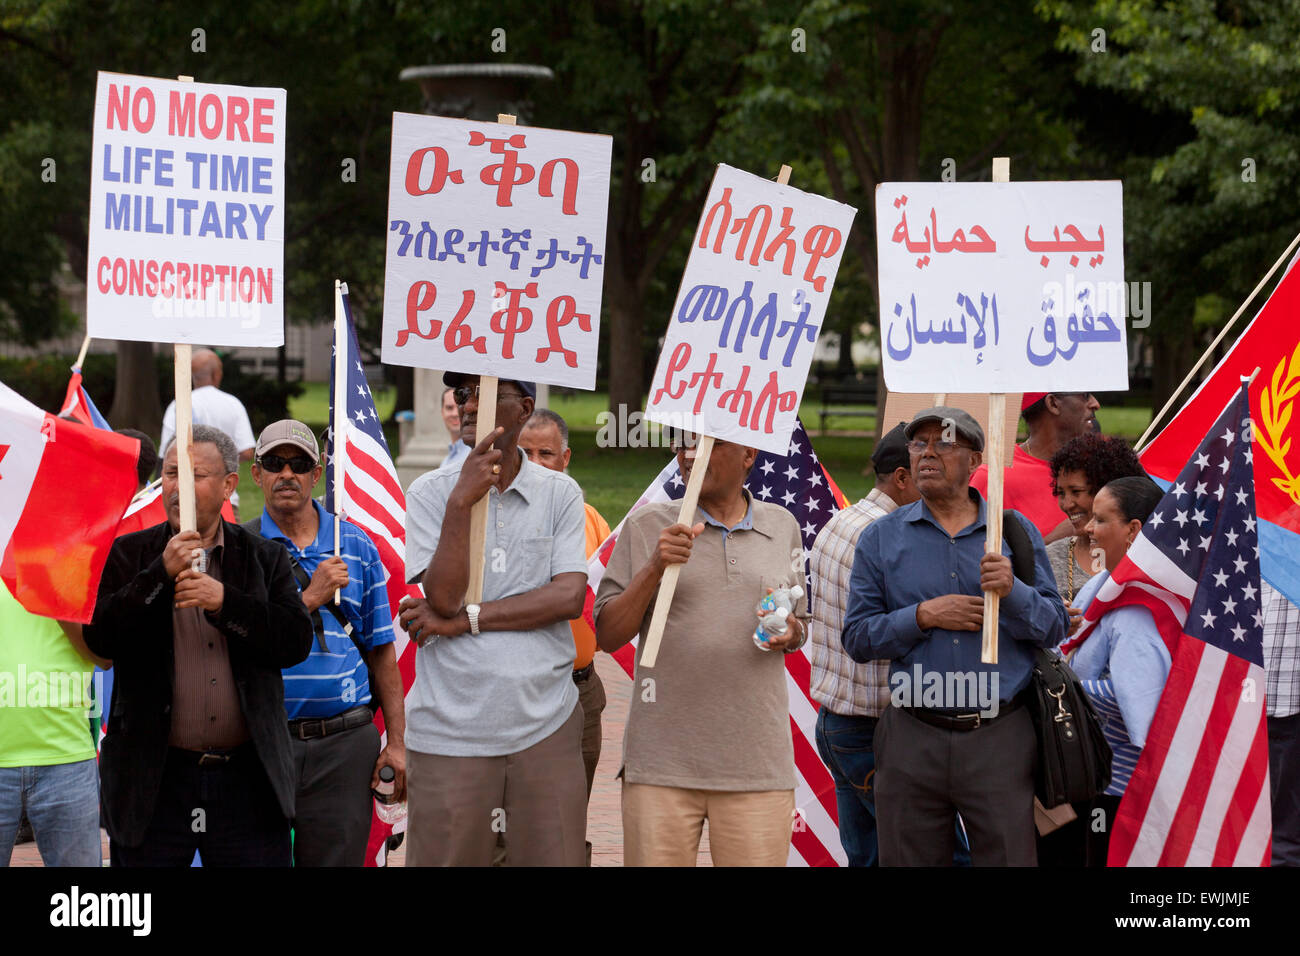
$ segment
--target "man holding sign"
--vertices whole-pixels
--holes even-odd
[[[586,590],[585,515],[581,490],[569,476],[529,462],[519,445],[519,435],[534,410],[534,383],[502,379],[497,392],[496,429],[486,435],[477,434],[479,376],[448,372],[443,381],[454,388],[464,436],[475,445],[461,462],[422,475],[407,494],[407,581],[423,584],[426,600],[404,604],[400,622],[420,647],[415,680],[407,699],[409,865],[491,865],[498,834],[508,833],[510,865],[583,865],[585,861],[586,780],[581,751],[583,717],[572,675],[574,644],[568,622],[582,613]],[[470,508],[487,494],[489,501],[482,603],[464,603],[470,575]]]
[[[938,407],[919,412],[906,428],[912,473],[921,498],[868,525],[857,544],[842,641],[853,660],[891,659],[891,701],[876,730],[876,801],[881,865],[948,866],[954,854],[953,813],[960,813],[970,837],[972,860],[976,865],[1036,865],[1033,813],[1035,731],[1019,696],[1029,684],[1035,646],[1053,647],[1065,637],[1066,617],[1040,535],[1026,519],[1012,511],[1006,524],[1015,521],[1031,548],[1034,571],[1032,583],[1015,578],[1006,541],[998,555],[984,553],[987,505],[970,486],[971,473],[981,462],[985,435],[975,419],[958,408]],[[1001,597],[998,664],[982,664],[980,658],[985,590]]]

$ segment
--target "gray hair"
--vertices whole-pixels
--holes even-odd
[[[192,444],[210,443],[217,447],[227,474],[237,473],[239,469],[239,454],[232,438],[223,431],[212,426],[195,424],[192,429]],[[167,445],[163,454],[164,459],[176,443],[175,436]]]
[[[525,423],[524,428],[544,427],[548,422],[555,425],[560,436],[561,442],[561,452],[569,448],[569,431],[566,421],[559,414],[548,408],[535,408],[531,416]]]

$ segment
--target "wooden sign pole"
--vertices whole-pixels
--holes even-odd
[[[986,553],[1001,554],[1002,541],[1003,491],[1006,393],[991,393],[989,397],[989,431],[984,458],[988,468],[986,538]],[[998,619],[1000,596],[991,592],[985,592],[981,662],[996,665],[998,661]],[[995,184],[1009,182],[1010,157],[997,157],[993,159],[992,180]]]
[[[347,293],[346,283],[335,279],[334,364],[333,401],[334,411],[333,456],[329,464],[332,470],[334,490],[334,556],[341,557],[340,526],[342,514],[343,480],[343,463],[345,455],[346,435],[343,425],[347,418],[346,387],[348,371],[347,366],[347,328],[342,296]],[[334,604],[338,606],[341,602],[341,589],[335,589]]]
[[[192,349],[190,344],[175,344],[174,349],[175,416],[175,441],[176,445],[179,489],[180,532],[196,530],[196,509],[194,476],[192,460],[192,406],[191,402],[192,384]],[[181,75],[178,80],[184,82],[192,82],[194,77]]]
[[[470,545],[469,568],[466,604],[477,604],[482,603],[490,491],[472,506],[470,517]],[[496,404],[499,378],[495,376],[480,376],[475,436],[476,444],[496,428]],[[516,125],[516,116],[509,114],[498,114],[498,124]]]
[[[638,663],[641,668],[654,668],[668,613],[683,565],[675,564],[667,567],[662,576],[648,632],[642,638],[641,654]],[[678,523],[691,526],[698,503],[699,494],[712,452],[715,437],[703,434],[699,439],[689,481],[679,510]],[[788,184],[792,168],[782,164],[776,182],[782,185]]]

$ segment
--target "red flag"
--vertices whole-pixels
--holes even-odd
[[[0,574],[12,594],[33,614],[86,623],[92,618],[99,581],[121,515],[135,490],[139,442],[134,439],[49,415],[0,384],[0,447],[8,450],[0,465],[0,545],[7,543]]]
[[[1167,487],[1182,471],[1216,418],[1239,387],[1241,378],[1260,370],[1250,389],[1251,449],[1259,527],[1260,568],[1262,576],[1295,603],[1300,602],[1300,441],[1291,441],[1300,435],[1300,385],[1300,271],[1293,263],[1265,304],[1233,347],[1179,413],[1139,455],[1144,468]]]

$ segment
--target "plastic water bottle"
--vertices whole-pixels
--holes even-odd
[[[407,810],[405,802],[394,802],[395,780],[395,772],[391,766],[385,766],[380,769],[379,774],[380,782],[378,787],[372,789],[375,801],[375,812],[384,823],[392,825],[405,818]]]

